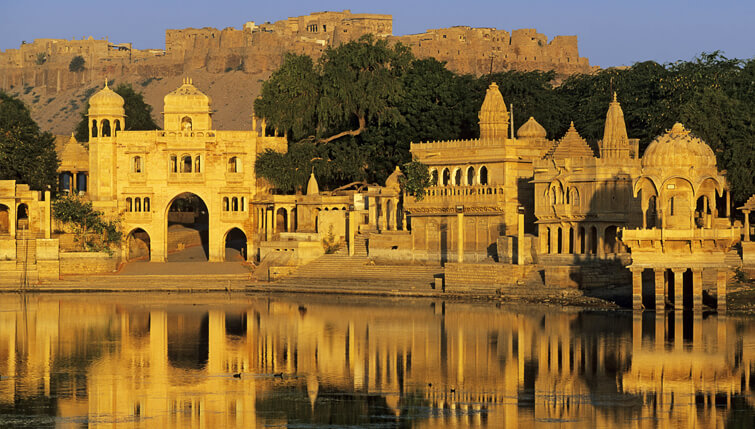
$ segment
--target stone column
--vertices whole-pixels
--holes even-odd
[[[355,246],[354,246],[356,222],[356,211],[348,212],[348,248],[349,256],[354,256],[355,252]]]
[[[672,270],[674,278],[674,306],[675,310],[680,311],[683,309],[683,275],[686,269],[677,269]]]
[[[716,283],[717,291],[717,307],[719,314],[725,314],[727,306],[726,299],[727,294],[726,289],[726,280],[727,274],[725,269],[719,269],[717,273],[717,279]]]
[[[279,207],[275,206],[272,211],[272,229],[274,235],[277,231],[277,210],[278,208]]]
[[[602,227],[597,230],[598,237],[597,242],[597,256],[601,258],[605,257],[605,251],[604,247],[605,243],[605,229],[606,228]]]
[[[293,225],[294,227],[294,214],[293,216],[294,211],[293,208],[287,208],[287,231],[290,232],[294,232]]]
[[[547,229],[548,228],[541,224],[538,227],[538,237],[540,245],[540,254],[546,254],[548,249],[548,244]]]
[[[569,251],[572,231],[570,226],[565,226],[562,230],[562,249],[561,253],[566,254],[570,253]]]
[[[550,230],[550,254],[557,254],[559,253],[558,248],[558,229],[555,227],[551,227]]]
[[[457,221],[458,225],[457,227],[458,233],[457,242],[458,262],[462,263],[464,259],[464,215],[462,211],[457,214]]]
[[[665,268],[654,268],[655,276],[655,307],[657,312],[663,312],[665,309],[665,293],[666,289],[665,278]]]
[[[51,239],[51,228],[52,230],[51,221],[51,194],[49,190],[44,192],[45,199],[44,206],[44,218],[43,222],[44,234],[45,239]]]
[[[731,204],[730,197],[730,193],[727,189],[727,191],[725,191],[726,199],[726,217],[729,218],[730,218],[731,214],[730,212]]]
[[[577,225],[573,225],[571,226],[572,236],[572,240],[574,252],[572,253],[576,254],[580,254],[581,252],[581,244],[579,238],[579,226]]]
[[[518,214],[517,243],[517,265],[523,265],[524,263],[524,213],[520,212]]]
[[[744,215],[744,232],[743,241],[748,242],[750,241],[750,227],[749,218],[750,210],[742,210],[742,211]]]
[[[693,310],[698,311],[702,310],[702,269],[698,268],[692,268],[693,276]]]
[[[265,230],[266,234],[266,238],[265,236],[266,241],[270,241],[272,240],[274,220],[274,211],[270,209],[266,209],[266,226]]]
[[[368,220],[370,229],[377,229],[377,207],[378,201],[377,197],[372,196],[368,196],[364,198],[366,198],[368,205]]]
[[[642,310],[642,276],[643,268],[631,268],[632,276],[632,280],[633,284],[632,288],[633,306],[633,310]]]
[[[387,207],[387,200],[381,198],[380,205],[379,221],[380,227],[380,231],[384,231],[388,229],[388,224],[387,220],[388,216]]]

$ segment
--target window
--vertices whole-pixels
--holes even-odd
[[[111,136],[110,121],[106,119],[101,122],[102,126],[102,137],[109,137]]]
[[[187,155],[182,156],[181,169],[181,173],[191,173],[192,171],[192,157]]]
[[[140,156],[135,156],[133,159],[133,172],[136,173],[141,173],[142,171],[142,165],[141,161],[142,161]]]
[[[223,211],[229,211],[229,201],[228,197],[223,197]]]
[[[441,182],[443,186],[447,186],[449,184],[450,180],[450,172],[448,168],[444,168],[442,172],[442,182]]]
[[[182,118],[181,123],[181,130],[184,131],[191,131],[193,127],[191,118],[187,116],[186,116]]]
[[[150,210],[150,199],[149,197],[145,197],[143,207],[145,212],[149,212]]]
[[[241,197],[241,211],[245,211],[245,197]]]
[[[198,156],[195,158],[194,165],[194,172],[199,173],[201,172],[201,160],[200,156]]]
[[[237,210],[238,212],[238,199],[237,197],[233,197],[232,200],[232,204],[231,202],[232,207],[232,211],[236,212]]]
[[[116,132],[121,130],[120,120],[115,120],[114,124],[115,126],[114,128]]]
[[[141,212],[141,198],[137,197],[136,199],[135,197],[135,204],[134,211],[139,212]]]
[[[132,199],[129,197],[127,197],[126,200],[126,211],[128,212],[132,212],[133,210],[133,206]]]
[[[488,172],[486,167],[482,166],[479,170],[479,184],[483,185],[487,185],[488,183]]]
[[[170,158],[170,172],[173,173],[177,173],[177,156],[175,155],[171,155]]]
[[[98,135],[97,121],[96,120],[92,120],[91,135],[91,137],[97,137]]]
[[[229,159],[228,164],[228,172],[234,173],[238,172],[238,158],[234,156]]]
[[[472,167],[470,166],[467,170],[467,185],[474,185],[475,173],[474,167]]]
[[[457,168],[454,173],[454,179],[453,184],[457,186],[462,185],[462,174],[461,169],[459,169]]]
[[[430,174],[431,176],[431,186],[437,186],[438,184],[438,171],[434,169],[432,169]]]

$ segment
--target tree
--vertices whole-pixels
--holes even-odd
[[[152,117],[152,107],[144,101],[142,93],[135,91],[130,84],[120,84],[113,91],[117,93],[124,99],[124,110],[126,117],[124,130],[150,130],[159,129]],[[85,110],[81,114],[81,121],[76,125],[75,137],[78,142],[87,142],[89,133],[88,124],[88,120],[86,113],[89,109],[89,103],[87,103]]]
[[[79,243],[86,251],[107,251],[112,254],[112,247],[120,243],[122,236],[118,220],[104,220],[102,212],[94,210],[91,202],[83,200],[79,197],[70,195],[58,198],[52,204],[52,214],[58,220],[72,227],[75,241]]]
[[[85,61],[83,57],[79,55],[78,55],[74,57],[73,57],[69,64],[69,71],[72,72],[79,72],[84,70],[85,68]]]
[[[36,61],[35,61],[37,65],[41,65],[45,63],[47,59],[47,54],[43,52],[39,52],[36,57]]]
[[[403,192],[407,195],[415,197],[418,201],[423,199],[426,193],[426,189],[431,185],[431,179],[427,165],[415,160],[414,161],[404,164],[404,174],[400,177],[399,182]]]
[[[19,183],[27,184],[34,190],[56,189],[57,185],[57,168],[59,163],[55,149],[55,143],[53,135],[48,132],[41,132],[40,128],[32,119],[29,111],[23,102],[0,91],[0,179],[7,180],[15,180]]]

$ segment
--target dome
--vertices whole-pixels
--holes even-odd
[[[675,123],[673,127],[664,134],[656,138],[647,148],[642,158],[642,167],[693,167],[700,168],[716,166],[716,158],[712,149],[700,139],[691,135],[680,123]]]
[[[527,121],[518,129],[517,134],[517,138],[545,138],[547,134],[545,128],[536,121],[534,117],[530,117],[528,121]]]
[[[183,80],[183,84],[175,90],[167,94],[164,98],[164,113],[210,113],[210,107],[211,101],[210,97],[201,92],[193,85],[192,80],[187,78]]]
[[[386,180],[385,185],[386,188],[390,188],[398,190],[400,187],[400,183],[399,181],[403,174],[397,165],[394,171]]]
[[[104,88],[92,96],[89,100],[89,115],[98,115],[121,116],[125,116],[124,107],[124,99],[118,94],[108,87],[106,79]]]

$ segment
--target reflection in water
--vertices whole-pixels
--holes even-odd
[[[329,297],[234,297],[203,295],[198,305],[196,296],[151,295],[146,301],[135,296],[93,295],[0,296],[0,424],[71,427],[251,427],[267,425],[368,425],[420,427],[533,427],[547,425],[566,427],[695,427],[752,426],[754,417],[752,368],[755,361],[755,329],[751,319],[670,313],[656,317],[654,313],[569,312],[535,308],[515,309],[427,300],[340,299]]]

